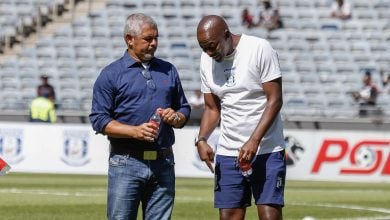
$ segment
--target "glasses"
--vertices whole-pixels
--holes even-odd
[[[151,74],[149,70],[147,69],[142,70],[141,72],[143,76],[147,81],[146,83],[149,88],[153,90],[156,89],[156,86],[151,76]]]

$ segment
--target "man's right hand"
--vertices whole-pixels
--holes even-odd
[[[198,143],[197,148],[200,159],[205,162],[208,167],[213,174],[214,172],[213,164],[214,160],[214,152],[212,148],[204,141],[202,141]]]
[[[136,127],[136,133],[135,137],[136,139],[150,142],[154,142],[157,137],[158,126],[152,123],[148,122],[146,122]]]

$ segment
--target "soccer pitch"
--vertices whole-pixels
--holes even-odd
[[[9,175],[0,177],[0,219],[9,220],[89,220],[106,219],[105,215],[106,209],[106,176],[82,175],[63,175],[10,173]],[[316,219],[343,219],[347,220],[374,219],[390,219],[390,183],[351,183],[296,181],[287,181],[285,194],[286,206],[284,210],[284,219],[301,219],[306,216],[312,216]],[[173,215],[173,220],[200,219],[218,219],[218,210],[213,208],[213,179],[177,178],[176,187],[176,197]],[[246,219],[257,219],[257,213],[254,205],[248,208]]]

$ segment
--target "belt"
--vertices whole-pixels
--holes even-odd
[[[115,147],[111,144],[111,153],[116,154],[123,155],[127,155],[134,158],[142,160],[155,160],[159,159],[164,158],[173,154],[173,152],[171,148],[167,148],[156,150],[148,150],[144,151],[140,150],[135,150],[129,149],[125,147]]]

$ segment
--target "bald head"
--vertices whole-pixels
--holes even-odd
[[[203,51],[207,53],[211,57],[218,62],[222,61],[224,57],[233,51],[232,34],[230,33],[228,25],[222,17],[215,15],[209,15],[202,18],[198,25],[197,30],[197,36],[198,42]]]
[[[209,35],[212,33],[222,34],[226,31],[230,31],[229,30],[228,26],[225,21],[221,16],[213,15],[209,15],[204,17],[203,17],[199,23],[197,29],[197,34],[204,33],[207,35]]]

